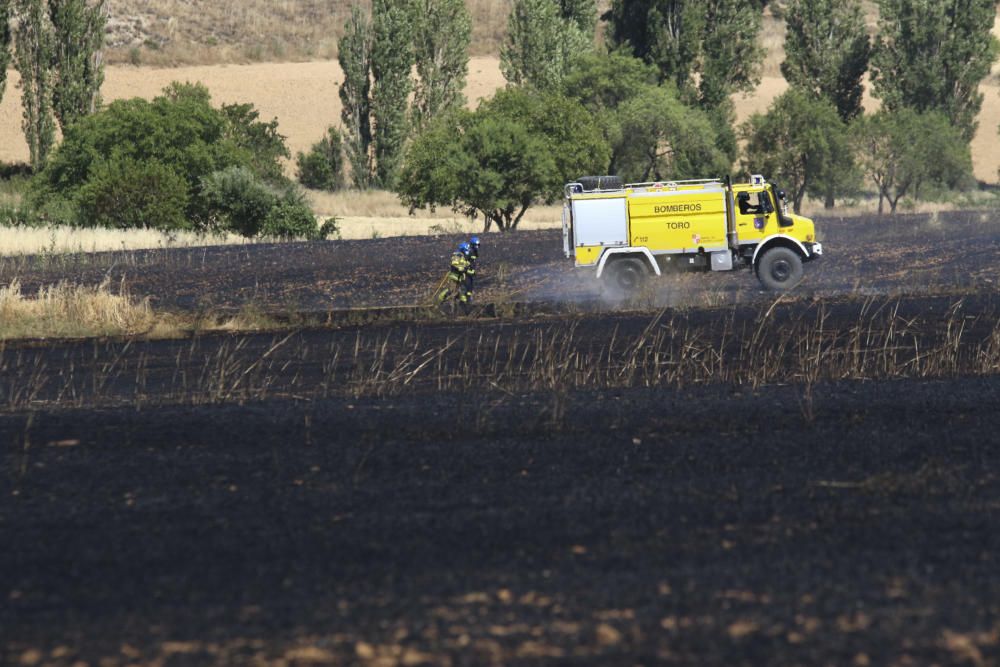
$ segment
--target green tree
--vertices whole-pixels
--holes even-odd
[[[673,82],[680,91],[687,93],[692,90],[692,81],[702,50],[702,40],[705,30],[705,8],[698,2],[691,0],[614,0],[605,17],[608,21],[607,38],[612,45],[628,47],[635,56],[657,67],[662,80]]]
[[[909,108],[895,112],[881,111],[873,115],[859,118],[852,127],[851,138],[856,157],[863,172],[877,188],[879,193],[878,214],[883,215],[885,202],[889,203],[891,213],[895,213],[900,200],[908,196],[919,198],[922,187],[933,186],[952,188],[961,187],[972,181],[972,164],[969,146],[963,139],[961,129],[952,125],[946,116],[939,112],[918,113]]]
[[[573,14],[572,9],[567,17],[562,14],[562,8],[556,0],[515,0],[508,21],[508,37],[501,49],[501,70],[508,82],[517,85],[529,85],[543,91],[555,91],[560,88],[562,80],[572,69],[577,57],[593,49],[593,30],[580,29],[580,25],[585,19],[583,14]]]
[[[736,92],[751,92],[760,84],[760,74],[765,52],[761,46],[759,38],[762,25],[763,7],[760,0],[705,0],[703,3],[705,14],[701,61],[698,68],[699,76],[698,90],[700,106],[707,109],[715,109],[730,103],[729,96]]]
[[[412,0],[414,4],[413,37],[417,79],[415,86],[413,105],[414,127],[421,128],[432,118],[439,114],[463,105],[465,100],[463,93],[467,77],[469,56],[468,51],[471,39],[471,19],[464,0]]]
[[[569,21],[573,24],[585,35],[592,40],[595,34],[598,10],[596,0],[558,0],[559,15],[565,20]]]
[[[759,82],[759,75],[764,53],[759,44],[763,5],[763,0],[613,0],[610,10],[605,14],[608,24],[608,39],[612,45],[627,46],[638,57],[658,68],[662,80],[674,83],[684,99],[697,99],[703,108],[714,109],[724,103],[732,93],[752,90]]]
[[[647,87],[636,97],[622,105],[620,112],[621,137],[613,147],[615,171],[628,181],[656,181],[719,176],[729,173],[731,162],[717,146],[716,134],[706,113],[696,108],[685,107],[668,86]]]
[[[225,121],[223,136],[237,147],[246,151],[250,157],[250,168],[264,180],[275,183],[283,183],[287,181],[281,160],[290,158],[290,153],[285,142],[287,138],[278,132],[278,121],[275,117],[269,122],[259,121],[260,114],[253,104],[247,103],[223,104],[220,112]]]
[[[996,0],[956,0],[945,2],[934,0],[880,0],[879,33],[872,58],[872,80],[875,94],[889,112],[909,108],[918,112],[939,111],[945,114],[955,126],[959,127],[966,142],[974,137],[977,126],[976,118],[981,108],[983,96],[978,89],[997,57],[997,40],[991,33],[996,13]]]
[[[654,67],[622,50],[607,53],[592,52],[582,55],[575,67],[564,77],[562,90],[564,95],[580,102],[587,110],[596,115],[617,109],[620,105],[636,96],[643,89],[657,83],[657,71]]]
[[[44,166],[55,141],[55,120],[53,110],[53,92],[54,78],[53,63],[55,44],[53,27],[47,14],[45,0],[15,0],[15,12],[17,19],[16,40],[16,64],[21,77],[20,87],[22,92],[23,116],[22,127],[29,147],[31,167],[37,171]]]
[[[409,146],[403,166],[400,193],[401,200],[413,209],[446,205],[473,218],[482,215],[486,232],[495,224],[501,231],[515,230],[526,212],[536,201],[553,202],[560,194],[564,183],[582,174],[595,171],[607,164],[609,149],[599,129],[585,109],[576,102],[559,96],[534,93],[521,89],[508,89],[480,106],[476,112],[457,111],[432,123]]]
[[[374,119],[374,148],[377,182],[381,187],[392,188],[395,183],[398,164],[408,131],[409,96],[412,90],[411,70],[414,64],[411,24],[412,12],[407,3],[399,0],[375,0],[373,8],[371,65],[372,73],[371,112]]]
[[[339,50],[338,59],[344,75],[344,80],[339,90],[342,107],[341,117],[344,128],[346,151],[351,168],[352,181],[357,188],[366,189],[372,186],[374,181],[373,133],[371,111],[371,26],[368,18],[359,6],[354,5],[343,36],[338,43]]]
[[[299,152],[297,156],[297,179],[305,187],[330,191],[335,191],[343,188],[343,149],[341,135],[335,128],[331,127],[321,141],[313,145],[308,153]]]
[[[801,211],[802,204],[807,193],[823,196],[832,188],[836,192],[848,190],[857,178],[846,129],[832,104],[797,89],[790,89],[774,101],[766,114],[753,114],[740,129],[746,143],[743,167],[749,173],[762,173],[786,187],[796,213]]]
[[[623,137],[621,107],[650,87],[656,87],[657,75],[656,68],[620,50],[609,53],[592,52],[582,56],[563,81],[563,95],[579,102],[590,112],[602,131],[607,142],[613,147],[620,147]],[[606,168],[598,170],[603,173],[618,174],[617,157],[621,151],[616,149],[612,153],[611,162]]]
[[[99,104],[101,87],[104,77],[101,51],[103,47],[107,13],[106,0],[90,3],[86,0],[48,0],[49,15],[54,31],[54,54],[53,65],[57,75],[54,86],[53,97],[54,110],[63,131],[71,124],[83,116],[94,112]]]
[[[786,59],[781,66],[782,73],[790,85],[809,91],[817,97],[826,99],[834,105],[843,121],[850,122],[862,112],[862,101],[864,90],[864,76],[868,68],[871,46],[866,29],[865,18],[860,0],[792,0],[785,14],[787,33],[785,44]]]
[[[10,49],[12,38],[10,27],[11,11],[11,0],[0,0],[0,101],[2,101],[6,87],[7,71],[11,61]]]

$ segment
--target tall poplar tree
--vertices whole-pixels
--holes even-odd
[[[842,121],[849,122],[861,113],[864,88],[864,76],[868,69],[871,47],[866,28],[864,12],[860,0],[792,0],[786,11],[787,34],[785,44],[786,59],[781,66],[781,71],[789,84],[827,100],[835,106]]]
[[[338,91],[342,105],[341,117],[344,127],[346,151],[351,167],[352,180],[356,188],[366,189],[372,186],[374,178],[372,145],[373,139],[370,96],[371,92],[371,38],[369,18],[359,6],[354,5],[344,33],[338,44],[338,59],[345,79]]]
[[[996,15],[996,0],[880,0],[879,32],[872,59],[872,77],[875,95],[883,101],[884,108],[891,111],[907,108],[918,112],[941,111],[961,132],[966,141],[971,141],[977,128],[976,118],[981,108],[983,99],[978,87],[989,73],[998,53],[997,41],[991,32]]]
[[[751,92],[758,86],[765,52],[759,40],[763,19],[763,9],[760,0],[704,0],[702,4],[705,12],[701,61],[698,66],[699,78],[698,88],[699,104],[706,109],[715,109],[729,102],[729,96],[736,92]]]
[[[593,39],[595,33],[597,21],[597,4],[596,0],[557,0],[560,17],[571,22],[582,32],[589,38]]]
[[[81,117],[94,112],[100,101],[100,89],[104,79],[102,52],[108,7],[106,0],[91,2],[87,0],[48,0],[49,16],[54,29],[54,57],[53,64],[57,74],[53,92],[54,110],[63,131]]]
[[[2,101],[6,86],[7,70],[11,62],[10,49],[12,35],[10,29],[11,7],[11,0],[0,0],[0,101]]]
[[[22,126],[29,148],[31,166],[37,172],[44,166],[55,141],[55,120],[53,110],[53,95],[54,73],[52,65],[55,47],[54,31],[47,13],[45,0],[16,0],[17,28],[15,38],[16,49],[15,56],[17,68],[21,76],[20,88],[22,92],[23,116]]]
[[[425,126],[430,119],[445,111],[462,106],[465,100],[463,92],[466,82],[469,58],[468,51],[471,39],[471,19],[464,0],[414,0],[414,54],[417,78],[413,103],[414,125],[419,128]]]
[[[374,143],[377,184],[386,188],[393,188],[404,143],[408,133],[408,118],[409,98],[413,85],[410,75],[414,60],[411,29],[412,11],[408,1],[398,0],[373,0],[371,68],[372,76],[371,111],[374,118]]]
[[[608,21],[607,38],[612,45],[627,47],[637,57],[657,67],[661,80],[673,82],[682,94],[690,94],[697,61],[701,55],[702,39],[705,29],[705,11],[701,3],[694,0],[614,0],[605,17]]]
[[[586,28],[587,12],[573,13],[580,10],[579,4],[566,0],[566,13],[558,0],[515,0],[508,21],[508,38],[501,50],[501,70],[507,80],[516,85],[528,85],[543,91],[557,90],[576,59],[592,50],[594,27]],[[596,12],[591,16],[596,19]]]
[[[610,10],[604,15],[608,22],[608,39],[614,45],[627,46],[635,56],[659,68],[661,80],[673,81],[684,98],[695,100],[705,109],[715,109],[724,104],[730,94],[741,91],[750,91],[758,84],[764,52],[758,43],[765,0],[613,0]]]

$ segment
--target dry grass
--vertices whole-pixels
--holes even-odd
[[[481,331],[429,342],[413,331],[365,330],[346,338],[333,337],[319,354],[319,378],[302,373],[302,342],[295,331],[275,331],[270,343],[244,336],[227,337],[202,349],[199,336],[179,348],[174,367],[158,367],[160,401],[194,403],[236,401],[282,396],[313,397],[389,397],[412,391],[500,392],[510,395],[537,393],[551,402],[545,411],[555,422],[565,418],[565,401],[570,391],[642,387],[679,389],[692,385],[728,384],[734,386],[793,385],[799,396],[801,416],[809,422],[816,417],[815,387],[829,381],[994,375],[1000,371],[1000,327],[993,312],[967,316],[959,299],[942,318],[930,324],[902,316],[898,300],[870,299],[858,304],[857,323],[832,327],[823,303],[799,311],[801,317],[791,321],[773,316],[778,303],[761,309],[754,318],[733,316],[700,325],[666,309],[653,316],[642,331],[618,331],[602,345],[578,332],[578,323],[568,318],[543,327]],[[93,350],[61,359],[59,367],[47,368],[18,353],[18,348],[0,348],[0,396],[0,409],[22,409],[30,405],[59,404],[67,395],[90,405],[150,401],[146,387],[149,374],[146,354],[125,355],[129,347],[109,342],[99,354],[96,342]],[[218,328],[259,328],[262,316],[251,313]],[[101,368],[97,378],[83,368],[88,365]]]
[[[25,297],[18,281],[14,280],[8,285],[0,288],[0,339],[35,337],[81,337],[147,333],[154,328],[155,320],[148,298],[135,299],[122,284],[117,293],[112,291],[107,282],[95,287],[75,285],[64,282],[43,287],[32,297]]]
[[[108,251],[154,249],[219,245],[249,244],[255,242],[234,234],[222,234],[204,235],[191,232],[177,232],[169,234],[153,230],[83,229],[61,226],[46,228],[3,228],[0,237],[0,256],[38,255],[59,255]]]

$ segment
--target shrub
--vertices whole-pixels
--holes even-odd
[[[320,237],[320,229],[317,224],[316,218],[308,207],[300,203],[283,199],[275,204],[265,219],[262,230],[262,236],[286,239],[303,238],[312,240]]]
[[[335,128],[331,127],[324,138],[312,146],[308,153],[299,152],[297,158],[297,179],[303,186],[314,189],[333,191],[341,189],[344,183],[343,170],[343,151],[341,135]]]
[[[94,175],[101,172],[100,162],[127,160],[136,166],[154,162],[178,175],[185,184],[184,208],[179,212],[197,228],[209,228],[219,213],[207,206],[208,199],[199,193],[204,179],[211,174],[235,167],[241,167],[262,178],[275,180],[281,170],[279,158],[288,153],[274,123],[260,123],[254,110],[248,105],[234,105],[221,111],[211,107],[209,91],[202,85],[173,83],[151,102],[138,98],[114,102],[100,112],[84,118],[67,129],[64,141],[51,157],[47,166],[33,181],[29,198],[39,209],[48,208],[58,199],[73,207],[81,200],[77,197]],[[105,223],[89,221],[83,213],[74,216],[80,225]]]
[[[220,228],[249,237],[261,236],[280,238],[319,238],[320,231],[315,218],[302,193],[294,188],[287,187],[282,191],[275,191],[246,167],[234,167],[210,175],[203,180],[202,191],[207,207],[215,212],[215,222]]]
[[[37,217],[32,209],[23,204],[5,203],[0,202],[0,227],[32,227],[37,226]]]
[[[339,234],[339,229],[336,217],[330,217],[322,223],[319,229],[319,238],[326,239]]]
[[[277,196],[251,171],[245,167],[232,167],[225,170],[214,173],[203,179],[201,190],[207,208],[213,211],[215,226],[250,237],[259,235],[264,226],[265,221],[277,203]]]
[[[164,230],[178,230],[189,229],[191,225],[184,215],[188,197],[186,184],[183,178],[168,167],[158,162],[139,162],[126,158],[120,158],[97,165],[87,183],[80,189],[76,201],[79,226],[96,226],[120,229],[145,228]]]

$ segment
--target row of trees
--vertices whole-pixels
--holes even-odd
[[[997,43],[991,32],[997,4],[991,0],[959,0],[951,4],[924,0],[880,0],[878,34],[870,41],[860,1],[791,0],[784,14],[788,28],[782,71],[792,91],[776,101],[766,116],[754,116],[742,130],[748,142],[746,166],[754,156],[761,156],[760,168],[789,182],[797,210],[806,194],[824,198],[830,208],[836,194],[855,190],[862,174],[878,188],[880,214],[886,201],[894,213],[901,197],[920,194],[927,186],[962,187],[972,180],[969,145],[975,133],[983,96],[977,89],[997,58]],[[865,117],[862,105],[865,74],[870,75],[874,95],[881,100],[881,110],[873,116]]]
[[[971,182],[969,147],[983,99],[977,88],[997,57],[997,44],[990,32],[995,14],[994,0],[881,0],[877,36],[871,40],[860,0],[792,0],[771,10],[782,13],[788,27],[782,71],[791,88],[768,109],[735,128],[733,94],[753,90],[759,83],[764,53],[759,43],[765,0],[614,0],[607,14],[607,51],[594,48],[597,13],[595,0],[515,0],[509,19],[509,36],[501,54],[501,68],[511,86],[546,98],[549,105],[576,105],[588,111],[605,146],[606,162],[586,168],[563,159],[552,181],[561,183],[586,171],[613,172],[628,180],[661,180],[729,173],[743,145],[742,169],[765,173],[787,185],[796,209],[808,193],[833,205],[835,196],[857,191],[867,177],[893,212],[901,198]],[[443,205],[480,214],[503,229],[515,226],[525,193],[491,196],[504,181],[523,190],[532,173],[518,171],[543,161],[511,154],[513,143],[502,141],[500,127],[527,110],[505,116],[487,102],[474,113],[452,111],[428,125],[426,115],[404,156],[402,177],[395,185],[403,200],[413,207]],[[866,74],[882,107],[876,115],[865,116],[862,104]],[[560,142],[536,133],[536,142],[523,141],[523,146],[554,150]],[[581,128],[576,140],[585,146],[594,139]],[[553,196],[552,190],[534,191],[540,200]],[[529,122],[523,126],[530,136],[536,128]],[[379,162],[376,150],[364,154]]]
[[[101,52],[108,11],[107,0],[0,0],[0,99],[4,94],[7,68],[12,59],[21,77],[20,83],[24,113],[22,126],[29,148],[32,169],[39,170],[44,166],[55,143],[56,123],[65,134],[68,127],[98,107],[103,76]]]
[[[354,6],[343,37],[339,43],[339,61],[345,78],[340,90],[345,147],[354,185],[360,188],[395,186],[402,150],[409,134],[424,128],[433,117],[464,105],[464,91],[468,68],[468,49],[471,37],[471,21],[464,0],[373,0],[371,15],[359,6]],[[414,69],[417,75],[415,80],[410,75]]]

